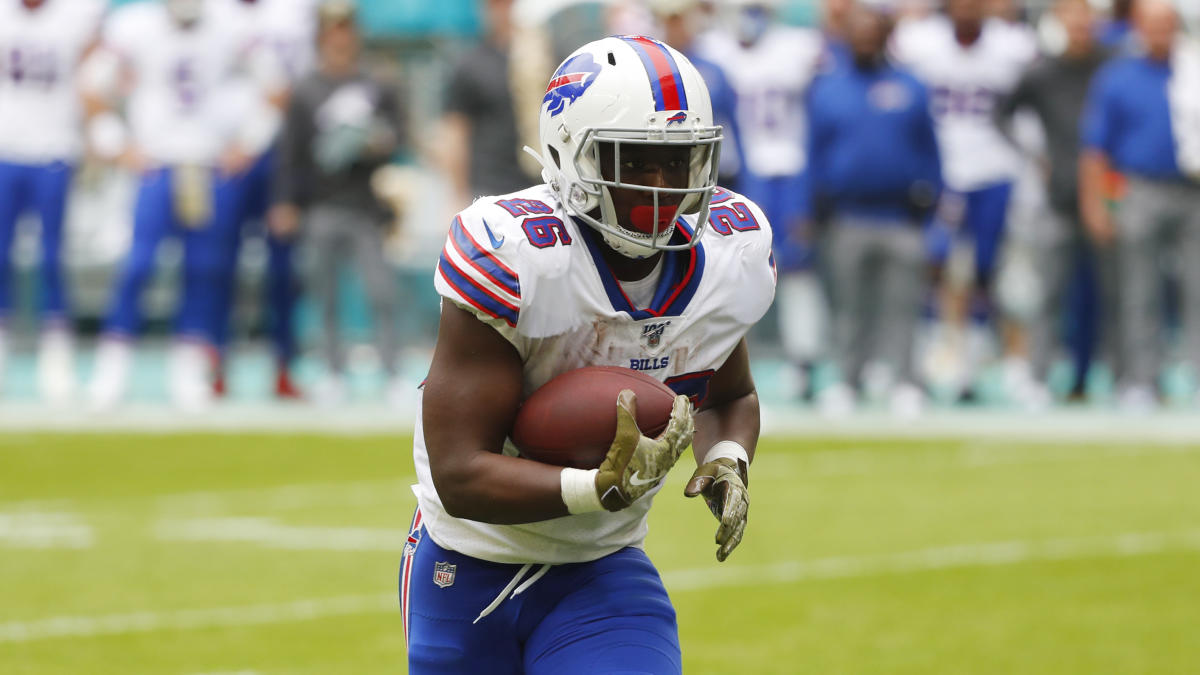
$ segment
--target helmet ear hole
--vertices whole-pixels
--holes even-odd
[[[615,54],[610,50],[607,55],[607,60],[610,65],[616,66],[616,59]]]
[[[557,168],[562,169],[559,153],[555,147],[551,146],[548,149],[552,160]]]

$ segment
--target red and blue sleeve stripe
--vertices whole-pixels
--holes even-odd
[[[521,293],[518,275],[501,261],[492,253],[479,244],[464,227],[460,218],[456,217],[451,225],[451,243],[462,257],[466,261],[481,274],[493,283],[519,298]]]
[[[450,287],[465,301],[475,308],[491,317],[504,320],[508,325],[515,327],[519,316],[519,308],[495,293],[457,268],[448,258],[444,250],[439,260],[438,271]]]
[[[655,100],[655,111],[688,110],[688,103],[681,73],[677,63],[671,53],[662,43],[649,38],[638,36],[622,37],[637,52],[649,77],[652,93]]]

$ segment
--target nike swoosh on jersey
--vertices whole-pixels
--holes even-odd
[[[640,478],[640,473],[634,473],[629,479],[630,484],[634,486],[641,486],[653,483],[659,480],[664,476],[661,475],[647,479]]]
[[[501,247],[505,240],[504,236],[497,238],[491,230],[489,225],[484,220],[483,223],[484,227],[493,248],[497,249]]]

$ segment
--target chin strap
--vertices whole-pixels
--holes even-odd
[[[558,190],[557,183],[558,182],[554,172],[549,162],[541,156],[538,152],[528,145],[524,145],[523,151],[533,157],[542,168],[542,177],[547,183],[552,185],[557,193]]]

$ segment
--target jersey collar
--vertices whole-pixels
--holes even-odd
[[[604,258],[594,230],[586,224],[576,220],[576,225],[584,241],[609,300],[614,310],[626,313],[635,320],[680,315],[694,296],[701,280],[705,265],[705,254],[702,243],[686,250],[665,251],[661,275],[650,306],[645,308],[636,308],[621,287],[620,283]],[[671,239],[672,244],[689,243],[695,232],[681,218],[676,220],[676,227]]]

